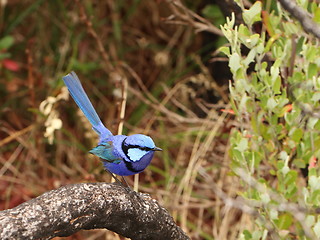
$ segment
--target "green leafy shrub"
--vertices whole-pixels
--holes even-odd
[[[230,151],[232,162],[231,170],[242,180],[245,191],[241,193],[244,201],[251,210],[255,219],[255,229],[244,231],[240,238],[245,239],[268,239],[272,237],[287,239],[289,238],[316,239],[320,238],[320,219],[316,214],[320,201],[320,179],[319,172],[316,162],[320,155],[320,124],[319,117],[320,81],[319,75],[320,65],[320,48],[317,39],[303,30],[300,24],[281,9],[280,5],[275,5],[274,10],[270,13],[263,11],[261,2],[255,2],[250,9],[244,9],[243,5],[239,4],[243,11],[243,24],[235,25],[235,17],[228,18],[225,24],[221,28],[230,45],[219,49],[228,56],[230,69],[233,75],[233,79],[230,83],[230,98],[239,126],[233,130]],[[302,7],[309,10],[312,15],[318,17],[320,8],[317,4],[305,2]],[[257,22],[262,24],[261,31],[255,31]],[[301,169],[306,169],[307,177],[303,176]]]

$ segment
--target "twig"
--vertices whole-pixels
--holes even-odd
[[[306,224],[306,218],[307,214],[306,213],[308,212],[305,206],[303,206],[296,204],[288,202],[286,199],[279,194],[268,189],[266,187],[251,176],[242,169],[240,168],[239,168],[235,170],[236,174],[251,187],[252,187],[262,193],[265,193],[269,195],[272,200],[276,201],[279,205],[277,206],[274,204],[264,205],[264,207],[269,208],[275,208],[279,211],[286,211],[292,214],[292,215],[301,225],[304,231],[304,233],[308,238],[313,239],[318,239],[308,224]]]
[[[28,45],[25,51],[25,52],[27,56],[27,60],[28,78],[28,84],[30,96],[30,102],[32,107],[35,107],[35,83],[33,66],[34,59],[33,61],[33,56],[30,50],[31,49],[32,41],[30,41],[29,40]]]
[[[279,205],[260,202],[242,198],[243,197],[234,198],[230,197],[225,193],[216,185],[212,179],[212,177],[207,174],[203,168],[199,168],[199,174],[207,180],[210,184],[214,192],[219,198],[223,200],[226,206],[232,207],[240,210],[244,213],[248,214],[257,218],[264,223],[264,225],[268,230],[272,236],[272,239],[280,239],[278,234],[272,223],[268,219],[268,218],[261,214],[259,209],[273,209],[281,212],[286,211],[292,215],[301,225],[304,231],[304,234],[310,239],[316,240],[317,238],[312,230],[305,222],[306,220],[307,210],[301,206],[297,204],[287,202],[286,200],[276,193],[269,190],[264,187],[264,185],[258,182],[251,176],[246,173],[241,169],[237,169],[236,172],[244,182],[245,181],[249,186],[254,188],[261,193],[267,193],[270,197],[274,201],[279,203]]]
[[[123,134],[123,129],[124,121],[126,106],[127,99],[128,87],[128,81],[126,77],[122,76],[121,80],[121,84],[122,98],[120,108],[120,119],[118,127],[118,133],[119,135]]]
[[[80,16],[83,21],[86,25],[88,31],[95,40],[97,44],[98,49],[105,63],[106,68],[106,72],[110,72],[115,70],[113,65],[111,64],[110,57],[106,51],[102,42],[102,41],[97,33],[93,27],[93,25],[86,13],[86,12],[82,4],[79,0],[75,0],[75,1],[78,6],[80,12]]]
[[[31,131],[35,126],[35,124],[33,124],[23,129],[12,133],[7,137],[1,140],[0,143],[0,147],[3,146],[8,143],[14,140],[20,136],[26,134],[26,133]]]
[[[296,4],[296,1],[292,0],[279,0],[279,1],[284,9],[286,10],[301,23],[302,26],[307,33],[311,33],[319,39],[320,39],[320,26],[314,22],[311,18],[309,13],[305,10]]]
[[[168,23],[175,24],[192,26],[197,32],[201,32],[203,31],[210,32],[217,35],[222,36],[224,36],[223,35],[222,31],[211,23],[211,22],[190,10],[183,5],[180,0],[167,0],[171,9],[174,13],[174,16],[169,17],[166,21]],[[176,18],[180,18],[177,21]]]

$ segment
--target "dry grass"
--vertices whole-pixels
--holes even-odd
[[[48,144],[48,139],[44,137],[46,116],[39,111],[39,105],[49,96],[57,97],[63,85],[61,77],[72,69],[76,71],[103,121],[114,133],[121,132],[125,134],[142,133],[152,136],[158,146],[165,150],[161,153],[157,153],[150,167],[138,176],[128,178],[129,183],[136,186],[141,191],[149,193],[168,209],[192,239],[236,239],[243,230],[251,227],[251,218],[239,210],[226,204],[226,200],[218,196],[216,188],[222,190],[226,197],[234,198],[241,185],[229,173],[228,143],[229,133],[234,123],[233,117],[221,112],[223,108],[228,109],[227,80],[224,75],[217,79],[213,78],[206,62],[211,53],[203,44],[204,35],[195,31],[200,31],[207,24],[209,32],[220,33],[208,22],[188,10],[178,2],[174,4],[164,1],[45,1],[33,1],[10,1],[1,7],[1,36],[11,35],[15,40],[14,46],[5,51],[11,54],[10,58],[20,64],[20,70],[12,72],[2,67],[0,74],[1,117],[0,122],[0,175],[1,209],[11,208],[44,192],[63,185],[80,182],[110,181],[110,176],[104,172],[99,159],[88,154],[88,150],[96,144],[96,138],[87,121],[78,115],[77,108],[72,100],[59,99],[51,106],[63,123],[63,127],[54,132],[53,144]],[[105,229],[78,233],[67,239],[121,239]],[[194,3],[194,9],[201,8]],[[175,13],[174,20],[169,16]]]

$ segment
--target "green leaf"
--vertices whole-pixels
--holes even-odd
[[[306,52],[305,56],[308,61],[314,61],[315,58],[318,54],[317,48],[315,46],[304,44],[303,46],[303,50],[304,48]]]
[[[316,124],[317,124],[319,119],[318,118],[310,117],[308,120],[307,124],[308,128],[313,129],[314,129]]]
[[[252,62],[254,62],[254,61],[256,54],[256,49],[254,48],[252,49],[251,49],[249,53],[243,62],[244,65],[247,66]]]
[[[319,189],[314,191],[313,191],[309,200],[313,203],[311,204],[318,205],[319,205],[320,201],[320,191]]]
[[[265,193],[262,193],[260,197],[262,202],[265,204],[269,203],[271,199],[270,198],[269,194]]]
[[[286,174],[285,179],[285,184],[287,185],[291,185],[295,186],[295,182],[297,178],[298,174],[297,171],[293,170],[291,170]]]
[[[243,232],[244,238],[246,240],[251,240],[252,239],[252,235],[248,230],[244,230]]]
[[[284,229],[288,229],[291,225],[293,220],[291,215],[287,214],[283,214],[282,216],[281,214],[277,222],[276,223],[279,229],[284,230]]]
[[[306,218],[305,222],[308,227],[312,227],[315,223],[315,216],[311,215],[308,215]]]
[[[281,151],[279,154],[279,159],[283,161],[286,161],[288,157],[288,153],[285,151]]]
[[[270,218],[274,220],[274,219],[278,219],[278,211],[275,209],[270,209],[270,213],[268,214],[270,214]]]
[[[238,32],[239,32],[239,37],[245,37],[245,39],[249,39],[247,38],[250,37],[251,34],[248,28],[248,27],[243,24],[240,24]]]
[[[317,23],[319,24],[320,22],[320,8],[318,7],[317,7],[314,13],[314,15],[313,20]]]
[[[72,64],[72,65],[75,70],[79,69],[80,70],[84,73],[88,73],[92,71],[93,70],[98,69],[100,63],[96,62],[81,62],[75,59],[73,59]]]
[[[319,219],[313,228],[314,231],[318,238],[320,238],[320,221]]]
[[[232,72],[235,74],[237,70],[241,67],[240,60],[241,62],[241,58],[238,53],[234,53],[230,56],[229,65],[229,66]]]
[[[273,90],[275,94],[279,94],[281,93],[280,89],[281,85],[281,80],[280,76],[277,76],[273,84]]]
[[[258,34],[254,34],[250,36],[250,41],[248,45],[252,48],[252,47],[256,46],[257,42],[258,44],[260,40],[260,35]]]
[[[216,12],[221,10],[220,9],[220,8],[215,5],[211,4],[206,5],[202,10],[202,13],[205,17],[210,18],[215,18],[217,16]]]
[[[287,23],[283,24],[284,29],[286,34],[289,35],[297,34],[299,30],[299,29],[296,23],[286,22]]]
[[[293,164],[297,167],[302,169],[306,167],[306,164],[304,160],[300,159],[294,159],[293,162]]]
[[[219,26],[224,23],[224,17],[220,9],[217,5],[213,4],[209,4],[205,6],[206,7],[202,10],[202,14],[207,18],[210,18],[215,26]]]
[[[4,38],[0,39],[0,50],[8,49],[9,48],[13,45],[14,41],[14,38],[11,36],[5,36]]]
[[[282,169],[281,170],[282,174],[285,175],[288,173],[289,173],[290,169],[287,165],[284,165]]]
[[[236,161],[241,162],[242,162],[243,158],[243,156],[242,156],[240,151],[235,148],[231,150],[231,154],[232,158],[234,158]]]
[[[280,71],[279,67],[273,66],[272,66],[270,70],[271,77],[271,81],[272,83],[273,84],[279,76]]]
[[[308,182],[310,187],[312,191],[318,190],[320,187],[320,177],[317,177],[312,175],[312,176],[309,177],[309,181]]]
[[[320,92],[315,92],[312,97],[311,100],[315,102],[318,102],[320,99]]]
[[[268,99],[267,104],[267,108],[271,110],[272,110],[277,106],[277,102],[273,99],[275,98],[272,98],[272,97]]]
[[[218,51],[223,53],[227,56],[230,56],[230,48],[225,46],[221,47],[218,49]]]
[[[300,128],[293,127],[289,132],[289,137],[290,135],[291,139],[297,143],[299,143],[302,137],[304,132],[302,132],[304,131]]]
[[[317,75],[318,73],[318,69],[317,65],[313,63],[309,63],[308,68],[308,76],[306,76],[310,79]]]
[[[261,3],[260,1],[256,1],[251,7],[250,9],[246,10],[243,11],[243,16],[244,22],[250,26],[254,23],[258,21],[261,21],[261,14],[262,8]]]
[[[314,124],[314,129],[318,130],[319,132],[320,128],[320,123],[319,119],[315,125]]]
[[[248,148],[248,139],[246,138],[242,138],[238,144],[237,145],[236,149],[240,151],[241,152],[243,152],[247,150]]]

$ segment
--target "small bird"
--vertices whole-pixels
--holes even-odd
[[[128,136],[124,135],[113,135],[103,124],[84,90],[80,81],[75,72],[72,72],[62,78],[75,102],[82,111],[91,124],[93,129],[99,136],[99,141],[98,145],[89,151],[91,153],[99,157],[103,162],[105,169],[112,173],[122,176],[127,176],[136,174],[142,172],[150,163],[153,157],[155,151],[161,151],[161,148],[156,147],[151,137],[141,134],[136,134]]]

